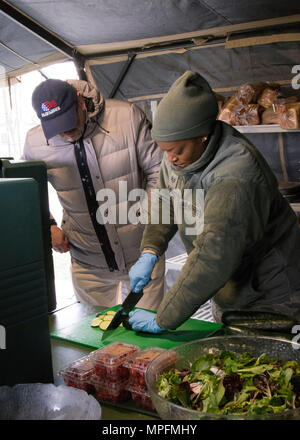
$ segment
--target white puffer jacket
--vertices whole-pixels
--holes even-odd
[[[155,186],[162,157],[162,152],[152,140],[150,134],[150,126],[144,114],[136,105],[126,102],[108,99],[104,100],[97,90],[85,81],[75,80],[68,80],[84,97],[93,99],[94,107],[88,114],[88,123],[84,138],[84,143],[88,164],[96,193],[103,188],[109,188],[115,191],[117,203],[123,202],[119,198],[119,181],[127,181],[127,192],[137,188],[143,188],[148,191]],[[92,265],[104,269],[108,267],[90,218],[83,188],[75,157],[73,144],[65,141],[59,135],[47,141],[40,125],[28,131],[24,149],[23,159],[33,161],[37,160],[46,162],[49,181],[56,190],[64,211],[62,228],[71,243],[71,257],[80,263]],[[140,225],[124,224],[111,225],[105,224],[107,232],[120,271],[127,273],[129,268],[137,259],[140,253],[140,244],[144,228]]]

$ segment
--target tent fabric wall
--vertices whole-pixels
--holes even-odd
[[[67,0],[41,1],[37,2],[33,0],[13,0],[9,2],[20,9],[52,31],[59,35],[66,41],[75,46],[91,44],[124,41],[191,31],[202,27],[206,28],[228,24],[228,20],[206,6],[205,1],[185,0],[149,0],[145,1],[135,0],[89,0],[85,3],[81,0]],[[201,27],[199,22],[201,16]]]
[[[211,39],[202,46],[192,45],[195,40],[181,41],[178,47],[155,44],[153,48],[141,49],[132,63],[114,98],[144,101],[145,97],[159,99],[167,92],[171,84],[186,70],[197,70],[207,79],[216,92],[226,95],[232,95],[237,87],[246,82],[273,81],[282,82],[285,94],[300,94],[300,90],[291,90],[290,83],[293,77],[292,67],[299,62],[299,41],[281,42],[226,49],[226,43],[251,36],[269,36],[274,32],[279,34],[294,33],[296,40],[300,34],[300,0],[291,0],[287,3],[277,0],[230,0],[130,0],[89,0],[85,2],[78,0],[10,0],[0,2],[17,8],[41,26],[75,49],[79,47],[86,48],[88,54],[95,46],[114,44],[115,50],[125,42],[137,42],[143,39],[154,39],[188,35],[192,32],[212,32]],[[11,78],[25,69],[37,69],[49,57],[64,59],[64,55],[52,46],[6,15],[3,9],[0,13],[0,69]],[[93,54],[87,62],[93,81],[105,97],[109,96],[126,60],[126,53],[122,51],[125,60],[116,62],[105,53]],[[297,134],[294,139],[290,133],[285,139],[287,162],[296,155]],[[217,32],[219,28],[241,25],[238,33],[224,35]],[[272,27],[263,27],[264,22],[257,25],[257,21],[276,19],[276,27],[272,21]],[[288,172],[292,179],[300,179],[294,168]],[[270,135],[266,135],[262,145],[268,145],[272,143]],[[287,17],[293,16],[289,25]],[[275,136],[273,146],[278,142]]]
[[[105,55],[102,45],[113,44],[114,50],[120,49],[125,42],[132,42],[131,50],[134,50],[134,43],[147,39],[151,42],[158,38],[177,37],[187,34],[207,31],[214,42],[214,36],[220,28],[273,19],[280,22],[286,17],[295,15],[294,29],[300,34],[300,5],[299,0],[290,0],[287,4],[279,0],[244,0],[238,2],[234,0],[135,0],[89,0],[85,2],[74,0],[11,0],[0,2],[15,7],[74,49],[83,50],[94,55],[98,48],[101,58]],[[122,99],[142,96],[146,94],[165,93],[174,79],[188,69],[192,68],[201,72],[211,82],[213,87],[232,87],[249,80],[256,81],[263,79],[272,80],[290,80],[290,66],[297,62],[296,52],[300,44],[291,42],[226,50],[223,46],[213,45],[206,49],[188,50],[180,54],[169,53],[154,57],[140,58],[136,57],[126,76],[118,97]],[[33,62],[43,65],[45,56],[62,56],[53,47],[15,22],[2,11],[0,15],[0,41],[29,61],[22,59],[0,45],[0,63],[7,74],[11,76],[19,74],[21,69]],[[122,67],[110,61],[104,65],[92,65],[91,69],[96,82],[107,97]],[[282,32],[286,26],[275,26],[275,31]],[[191,46],[193,38],[181,45]],[[258,35],[254,23],[251,33]],[[238,38],[238,35],[231,34],[230,39]],[[162,51],[167,48],[161,45]],[[227,34],[222,35],[223,41]]]
[[[12,21],[8,18],[0,14],[0,44],[0,65],[1,69],[8,73],[16,69],[21,68],[29,64],[37,62],[41,59],[57,52],[48,44],[36,37],[27,30]],[[14,51],[26,59],[21,58],[11,51]],[[4,72],[0,70],[0,75],[4,73]]]
[[[223,46],[187,51],[183,53],[170,53],[163,55],[141,58],[135,58],[115,97],[121,99],[128,99],[141,96],[166,93],[173,82],[186,70],[196,70],[206,78],[214,89],[224,89],[239,86],[247,82],[272,81],[290,81],[294,75],[291,71],[293,66],[297,63],[299,51],[299,43],[281,43],[226,50]],[[108,96],[121,70],[124,61],[116,63],[106,64],[90,64],[90,69],[96,84],[104,95]]]
[[[133,40],[176,34],[215,27],[285,16],[300,13],[299,0],[290,0],[287,4],[279,0],[252,0],[250,4],[248,0],[189,0],[109,0],[89,0],[85,2],[81,0],[54,0],[50,2],[46,0],[9,0],[9,3],[18,8],[69,43],[75,46],[91,44]]]
[[[275,133],[255,134],[244,134],[258,149],[265,158],[277,178],[279,182],[289,181],[290,182],[300,182],[300,157],[299,153],[300,133],[295,133],[291,132],[281,134],[284,147],[283,150],[283,160],[280,156],[280,149],[279,134]],[[284,166],[286,170],[286,176],[283,170]]]

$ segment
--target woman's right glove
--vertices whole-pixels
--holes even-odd
[[[141,255],[137,261],[131,268],[129,272],[130,284],[130,289],[136,293],[140,292],[151,280],[151,275],[153,271],[155,263],[157,262],[158,258],[157,256],[151,253],[146,252]]]

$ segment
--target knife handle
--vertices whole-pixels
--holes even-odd
[[[142,297],[143,295],[143,290],[142,290],[138,293],[136,293],[131,291],[126,298],[122,306],[125,312],[128,312],[132,310]]]

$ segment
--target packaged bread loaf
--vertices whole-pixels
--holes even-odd
[[[241,110],[242,106],[242,103],[238,100],[236,96],[233,96],[227,101],[221,110],[219,114],[218,119],[228,123],[228,124],[232,125],[236,125],[236,113]]]
[[[298,97],[296,96],[292,96],[288,97],[281,97],[277,99],[274,103],[273,108],[274,106],[275,111],[281,112],[285,112],[288,108],[290,104],[293,104],[297,102],[298,101]]]
[[[262,113],[261,118],[261,123],[265,125],[274,124],[279,124],[279,111],[277,110],[274,111],[274,110],[273,106],[269,108],[264,110]]]
[[[250,104],[243,106],[240,110],[236,112],[236,125],[256,125],[260,124],[260,114],[259,105],[257,104]]]
[[[295,102],[297,103],[289,104],[285,107],[287,107],[286,111],[282,112],[279,113],[279,122],[280,126],[282,129],[291,130],[299,129],[300,127],[300,102]]]
[[[256,103],[258,98],[262,92],[265,86],[266,85],[262,83],[259,83],[255,84],[245,84],[241,86],[238,90],[236,94],[237,99],[242,103],[245,104]]]
[[[264,108],[270,108],[281,95],[280,94],[279,88],[275,88],[275,86],[273,87],[268,87],[263,90],[258,100],[258,104]]]
[[[231,125],[236,125],[236,117],[235,112],[231,110],[228,108],[222,108],[220,112],[218,118],[218,119],[223,121]]]

